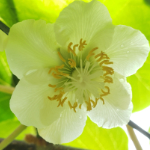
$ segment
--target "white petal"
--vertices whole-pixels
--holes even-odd
[[[101,101],[99,101],[96,107],[90,111],[88,115],[89,115],[90,119],[94,122],[100,127],[102,126],[104,128],[111,128],[124,125],[128,123],[129,122],[132,111],[133,106],[132,105],[132,101],[130,104],[128,109],[124,110],[119,109],[113,105],[111,104],[107,101],[106,100],[104,105]]]
[[[131,101],[132,97],[132,92],[130,84],[126,81],[126,78],[122,78],[124,77],[120,75],[116,73],[115,72],[113,79],[113,83],[107,84],[105,85],[108,86],[110,89],[110,94],[107,94],[109,95],[102,97],[106,100],[111,104],[112,104],[119,109],[125,109],[123,110],[127,109]]]
[[[0,51],[3,51],[5,49],[7,40],[7,36],[1,29],[0,32]]]
[[[86,112],[82,110],[78,110],[76,113],[71,109],[67,106],[66,107],[62,114],[61,113],[61,118],[60,118],[48,127],[41,129],[39,129],[39,134],[47,141],[51,143],[58,144],[63,143],[67,143],[77,138],[83,131],[84,125],[85,127],[86,119],[87,119]]]
[[[12,71],[19,78],[20,78],[26,73],[30,70],[35,69],[46,67],[51,67],[55,65],[58,65],[58,58],[56,50],[58,48],[58,44],[56,42],[53,28],[53,24],[48,23],[47,25],[46,22],[42,20],[34,21],[36,20],[26,20],[13,25],[10,30],[9,37],[6,49],[7,60]]]
[[[114,35],[111,46],[105,51],[108,55],[109,56],[111,61],[113,61],[113,67],[115,71],[125,76],[129,76],[135,73],[142,66],[146,59],[148,55],[150,49],[149,47],[149,43],[145,36],[139,31],[127,26],[119,25],[120,26],[116,26]]]
[[[73,42],[73,44],[78,44],[81,38],[84,40],[88,41],[86,42],[88,43],[92,37],[96,34],[96,32],[104,28],[106,24],[111,24],[112,21],[108,11],[106,7],[103,4],[96,0],[91,1],[93,2],[87,3],[86,3],[82,1],[76,1],[70,4],[68,7],[64,8],[60,14],[60,15],[56,21],[55,26],[56,38],[59,43],[64,46],[66,46],[69,42]]]
[[[113,83],[107,84],[105,85],[108,86],[110,89],[110,94],[106,95],[108,96],[103,96],[104,102],[105,102],[104,105],[102,101],[99,101],[96,107],[92,109],[89,113],[89,117],[90,117],[92,121],[98,124],[98,126],[101,126],[105,128],[110,128],[123,125],[128,123],[130,116],[132,112],[132,102],[131,104],[132,94],[131,87],[129,83],[128,84],[125,78],[124,78],[120,75],[115,73],[113,79]],[[105,92],[105,89],[104,90]]]
[[[53,84],[55,85],[57,81],[54,80],[48,73],[48,69],[40,69],[22,78],[19,83],[16,87],[10,101],[10,107],[13,113],[14,113],[21,123],[27,126],[34,126],[38,128],[42,128],[48,125],[49,125],[57,119],[60,115],[63,109],[63,107],[57,107],[58,103],[59,102],[54,101],[50,101],[47,96],[52,96],[55,94],[52,89],[52,88],[47,85],[49,84]]]

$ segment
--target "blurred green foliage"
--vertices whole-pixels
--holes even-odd
[[[46,20],[46,22],[54,23],[58,16],[61,10],[75,0],[20,0],[0,0],[0,20],[10,27],[14,24],[20,21],[27,19],[41,19]],[[109,11],[115,25],[121,24],[129,26],[139,30],[144,34],[150,42],[150,0],[99,0],[105,4]],[[84,148],[94,149],[121,150],[128,150],[127,146],[128,140],[126,135],[124,131],[120,128],[109,129],[98,128],[96,124],[92,123],[88,118],[87,124],[82,135],[72,142],[65,145],[69,145]],[[139,111],[145,108],[150,105],[150,77],[149,79],[150,73],[150,55],[142,68],[138,70],[136,74],[128,77],[128,81],[132,87],[133,97],[132,101],[134,107],[133,112]],[[0,93],[0,127],[3,131],[0,131],[0,137],[5,137],[13,131],[19,124],[15,117],[9,108],[9,101],[11,96],[8,94]],[[0,84],[7,85],[11,85],[12,81],[12,76],[6,61],[5,53],[1,51],[0,56]],[[23,134],[17,138],[23,139],[25,133],[32,132],[33,134],[33,128],[28,128]],[[92,0],[84,0],[86,3]]]

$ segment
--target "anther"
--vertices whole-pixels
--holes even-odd
[[[90,57],[96,54],[93,52],[99,48],[97,47],[96,47],[92,49],[87,56],[86,58],[88,61]]]
[[[104,64],[113,64],[113,62],[111,62],[108,60],[104,60],[98,65],[102,66]]]
[[[68,103],[68,104],[71,109],[73,108],[74,112],[76,112],[75,108],[78,106],[77,102],[75,102],[73,106],[71,104],[69,100]]]
[[[105,66],[102,66],[102,69],[107,72],[103,75],[106,76],[108,74],[112,75],[113,73],[114,75],[114,71],[113,68]]]
[[[85,102],[87,105],[87,111],[93,110],[92,109],[90,99],[89,99],[88,103],[86,100]]]
[[[80,104],[79,107],[80,110],[81,108],[82,104]]]
[[[58,54],[58,55],[60,59],[64,62],[66,62],[66,61],[62,56],[59,51]]]
[[[104,83],[107,83],[105,82],[109,83],[113,83],[113,79],[109,76],[104,76]]]
[[[53,72],[52,75],[54,78],[59,79],[61,78],[59,75]]]
[[[55,85],[50,84],[47,86],[54,88],[57,86]]]
[[[71,49],[71,45],[74,43],[70,42],[68,46],[68,52],[72,52],[75,57],[76,55],[75,51]]]
[[[71,67],[71,68],[75,68],[76,66],[76,62],[72,59],[69,58],[68,60],[70,61],[68,62]]]
[[[85,39],[82,43],[82,39],[80,39],[79,51],[80,51],[84,50],[82,49],[86,47],[83,46],[87,45],[86,42],[86,41]]]
[[[94,57],[96,58],[101,57],[96,61],[99,62],[103,59],[110,59],[107,55],[106,53],[105,55],[105,53],[101,51],[102,52],[98,54]]]
[[[108,90],[107,91],[106,93],[105,91],[101,89],[101,91],[105,94],[101,94],[104,95],[102,96],[110,94],[110,90],[108,86],[106,86],[104,87]]]

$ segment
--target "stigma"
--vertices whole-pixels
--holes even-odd
[[[58,56],[60,59],[62,63],[60,66],[51,67],[48,73],[50,75],[57,80],[58,80],[58,84],[54,85],[50,83],[47,85],[53,90],[54,94],[53,96],[48,96],[49,101],[57,101],[58,103],[57,107],[63,107],[64,105],[68,105],[75,113],[79,109],[85,109],[86,107],[86,111],[90,111],[97,106],[98,101],[101,101],[104,105],[105,103],[105,96],[109,95],[111,93],[110,89],[108,85],[113,83],[113,79],[112,76],[114,73],[114,71],[112,67],[110,67],[113,62],[111,62],[109,57],[105,52],[101,51],[100,51],[98,47],[94,47],[94,48],[90,50],[86,57],[83,60],[82,55],[82,54],[85,49],[87,44],[85,40],[81,39],[79,42],[79,44],[75,44],[75,45],[71,42],[68,44],[67,51],[69,54],[67,59],[61,52],[62,51],[58,51]],[[107,82],[107,87],[106,85]]]

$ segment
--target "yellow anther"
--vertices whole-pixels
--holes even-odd
[[[86,58],[88,61],[90,57],[96,54],[93,52],[99,48],[97,47],[96,47],[92,49],[87,56]]]
[[[68,52],[72,52],[75,57],[76,55],[76,54],[74,50],[72,50],[71,45],[74,43],[70,42],[68,46]]]
[[[96,58],[101,57],[96,61],[99,62],[104,59],[108,59],[110,58],[106,55],[108,54],[105,54],[105,53],[101,51],[102,52],[98,54],[94,57]]]
[[[68,64],[72,67],[70,68],[75,68],[76,66],[76,62],[72,59],[69,58],[68,60],[69,60]]]
[[[58,108],[61,104],[62,108],[65,101],[66,101],[67,97],[66,97],[61,101],[60,99],[58,106],[57,106]]]
[[[55,88],[54,92],[57,92],[59,89],[60,91],[64,89],[61,87],[59,88]]]
[[[56,100],[58,96],[59,95],[55,95],[52,97],[50,97],[48,96],[49,101],[50,100]]]
[[[75,52],[76,47],[78,47],[78,44],[77,44],[73,46],[73,51]]]
[[[86,47],[83,46],[87,45],[86,41],[85,39],[82,43],[82,39],[80,40],[79,51],[80,51],[84,50],[82,49]]]
[[[64,62],[66,62],[66,61],[62,56],[59,51],[58,54],[58,55],[60,59]]]
[[[69,100],[68,103],[68,104],[71,109],[73,108],[74,112],[76,112],[75,108],[79,105],[78,104],[76,101],[73,106],[71,104]]]
[[[107,91],[106,93],[105,91],[101,89],[101,90],[103,93],[103,94],[99,96],[104,96],[110,94],[110,90],[108,86],[106,86],[104,87],[108,90]]]
[[[53,72],[52,75],[54,78],[59,79],[61,78],[59,75]]]
[[[100,98],[103,102],[103,104],[105,104],[104,100],[101,95]]]
[[[80,110],[81,108],[82,104],[80,104],[79,107]]]
[[[95,98],[95,101],[94,101],[90,99],[90,103],[91,101],[93,105],[93,108],[95,108],[99,99],[97,98]]]
[[[64,68],[64,64],[60,65],[62,66],[58,66],[54,67],[57,69],[61,69]]]
[[[104,76],[104,83],[107,83],[105,82],[109,83],[113,83],[113,79],[109,76]]]
[[[55,68],[51,68],[48,73],[49,74],[53,71],[51,70],[55,70]]]
[[[92,109],[91,103],[89,98],[89,101],[85,101],[85,102],[87,106],[87,111],[93,110]]]
[[[50,84],[47,86],[54,88],[57,86],[55,85]]]
[[[103,75],[105,76],[109,74],[111,75],[115,73],[114,72],[113,68],[105,66],[102,66],[102,69],[107,72]]]
[[[98,65],[102,66],[104,64],[113,64],[113,62],[111,62],[108,60],[104,60]]]

